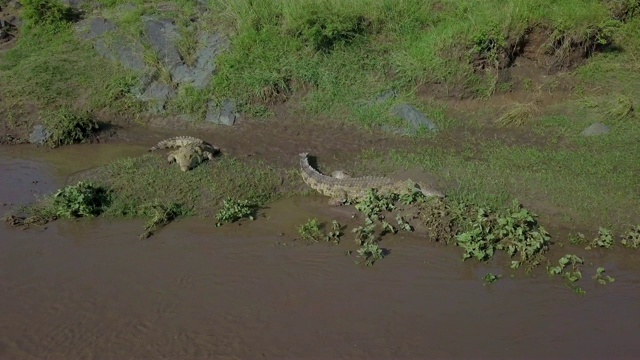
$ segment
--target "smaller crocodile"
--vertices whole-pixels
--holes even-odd
[[[443,193],[410,180],[395,180],[390,178],[369,176],[361,177],[351,177],[342,171],[336,171],[330,176],[325,175],[316,170],[309,164],[308,153],[300,153],[300,169],[303,180],[313,189],[326,196],[331,198],[330,205],[339,205],[348,202],[358,202],[366,197],[370,189],[374,189],[381,194],[396,194],[400,195],[413,193],[418,191],[428,197],[445,197]]]
[[[220,152],[219,148],[207,143],[200,139],[188,136],[179,136],[162,141],[148,150],[151,151],[168,148],[177,148],[176,150],[172,151],[168,154],[167,161],[170,163],[176,162],[182,171],[187,171],[193,169],[201,163],[207,160],[212,160],[214,156]]]

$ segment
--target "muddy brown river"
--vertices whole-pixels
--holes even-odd
[[[354,247],[349,234],[341,245],[308,245],[292,240],[297,226],[313,215],[321,218],[346,217],[350,209],[327,209],[325,199],[287,199],[271,205],[257,221],[215,228],[213,220],[187,219],[172,223],[148,240],[138,240],[143,221],[63,221],[23,231],[0,223],[0,359],[398,359],[607,359],[640,358],[640,263],[637,252],[618,250],[586,253],[585,277],[579,282],[588,294],[577,296],[559,279],[550,279],[546,275],[507,277],[491,285],[483,285],[482,278],[487,272],[508,273],[501,265],[461,262],[461,249],[436,245],[419,238],[394,238],[382,242],[392,253],[370,268],[356,265],[344,252]],[[33,201],[34,195],[50,193],[63,184],[68,174],[105,163],[114,156],[138,155],[143,149],[135,146],[92,145],[68,147],[53,151],[24,146],[0,148],[0,211],[7,212],[13,204]],[[591,277],[599,265],[617,280],[606,286],[598,285]]]

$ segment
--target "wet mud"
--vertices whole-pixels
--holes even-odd
[[[349,220],[351,208],[327,208],[325,198],[286,199],[266,207],[257,220],[215,228],[213,220],[194,218],[173,222],[149,240],[137,240],[143,221],[59,221],[42,228],[19,230],[0,223],[0,359],[179,359],[300,359],[389,359],[393,358],[526,359],[609,359],[636,358],[640,350],[638,335],[640,328],[640,266],[634,253],[620,249],[594,254],[589,258],[617,279],[615,283],[602,287],[585,275],[581,285],[588,293],[581,297],[568,290],[562,281],[544,276],[506,278],[486,287],[480,279],[488,272],[503,273],[507,270],[499,266],[460,261],[462,251],[409,236],[382,241],[391,254],[370,268],[354,265],[354,258],[343,253],[355,247],[348,233],[341,245],[318,244],[310,245],[295,239],[297,226],[309,218]],[[49,193],[64,183],[69,174],[102,164],[42,157],[19,148],[0,148],[0,204],[29,202],[35,194]],[[122,148],[123,153],[139,151],[134,148]]]

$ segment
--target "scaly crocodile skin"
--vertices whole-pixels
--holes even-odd
[[[168,154],[167,161],[170,163],[176,162],[182,171],[187,171],[192,169],[206,160],[212,160],[215,155],[220,152],[220,149],[209,144],[198,138],[187,136],[181,136],[163,140],[148,150],[151,151],[168,148],[179,148]]]
[[[303,180],[313,189],[326,196],[331,198],[330,204],[336,204],[348,202],[357,202],[366,197],[370,189],[376,189],[379,194],[409,194],[415,191],[420,191],[426,196],[444,197],[444,194],[439,191],[426,187],[410,180],[401,181],[383,177],[375,177],[371,176],[359,177],[333,177],[324,175],[319,172],[310,165],[308,159],[308,153],[300,153],[300,169]]]

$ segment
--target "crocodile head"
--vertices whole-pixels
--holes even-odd
[[[416,183],[416,189],[420,191],[424,196],[429,197],[435,197],[444,198],[445,194],[437,190]]]
[[[180,148],[171,154],[182,171],[188,171],[192,169],[198,165],[203,161],[203,157],[200,151],[196,147],[186,146]]]

